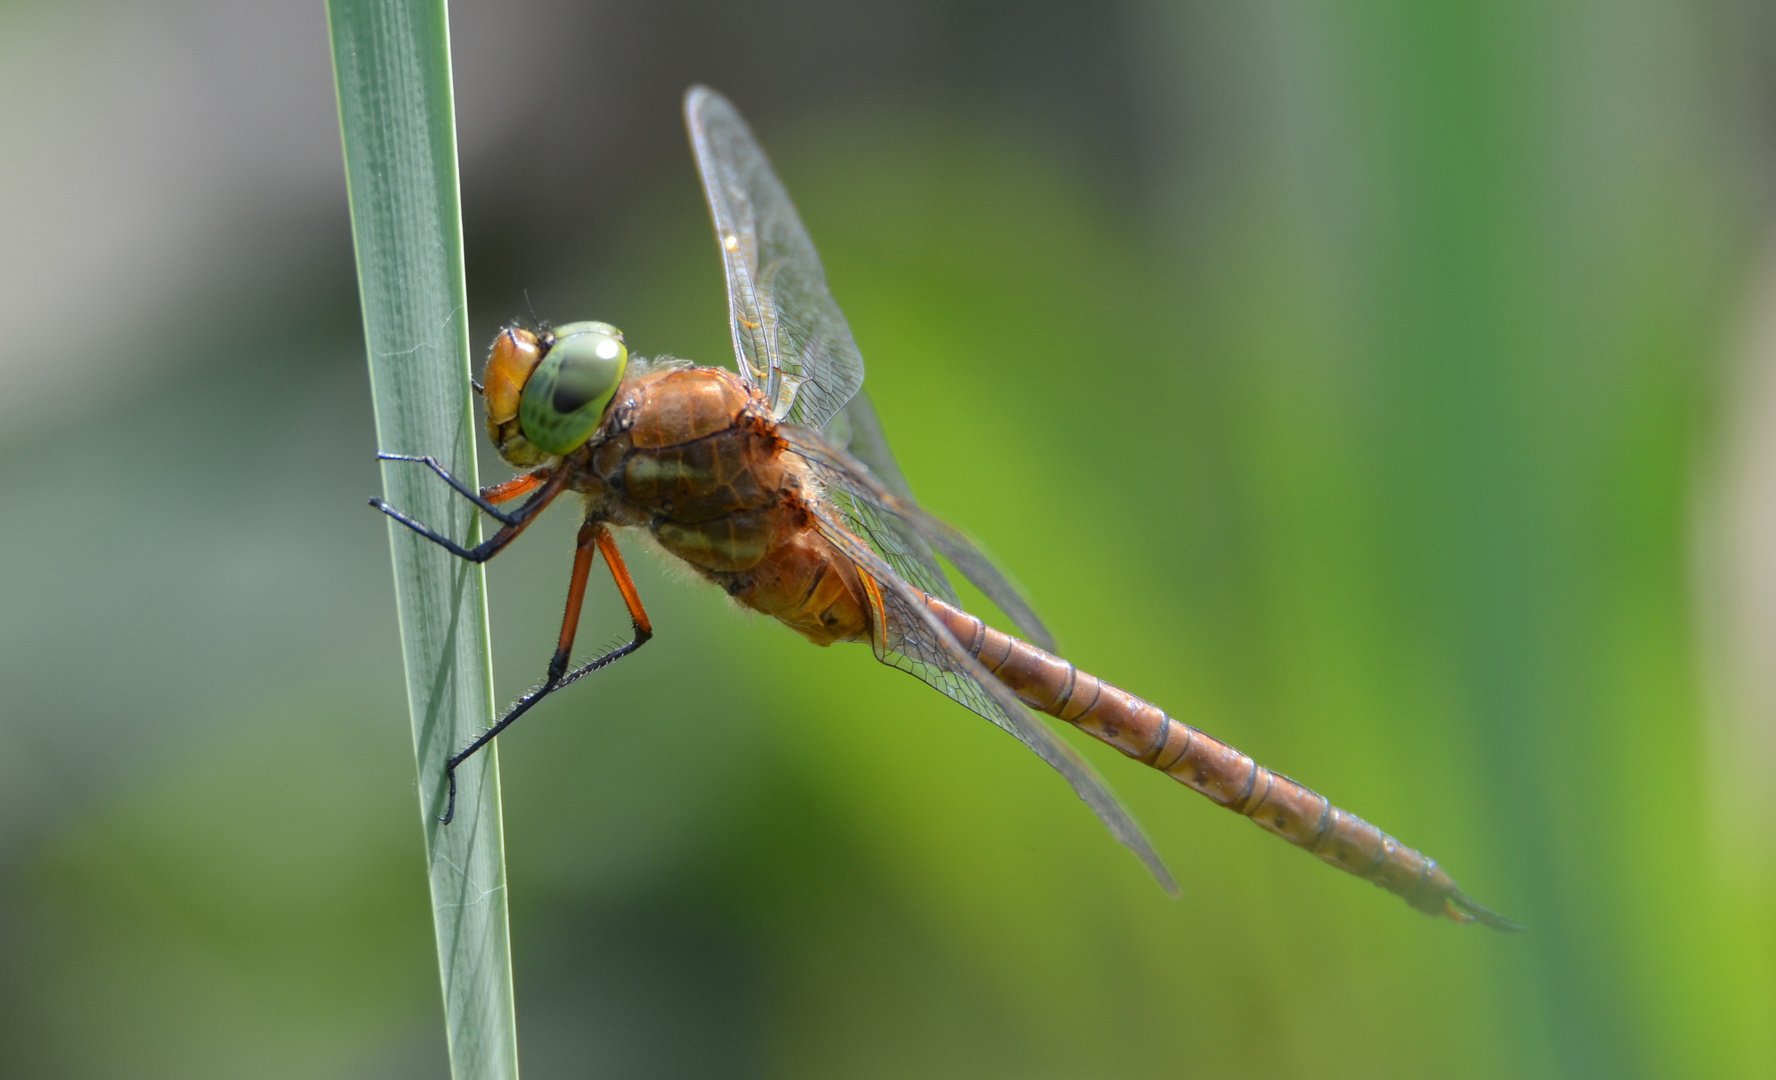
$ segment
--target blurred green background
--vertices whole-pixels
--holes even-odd
[[[502,740],[521,1049],[528,1077],[1762,1077],[1776,1066],[1776,317],[1771,243],[1772,10],[1750,2],[1013,3],[628,5],[519,0],[452,10],[474,341],[516,314],[615,321],[637,350],[728,364],[720,270],[676,110],[686,83],[710,82],[746,111],[802,209],[863,350],[886,428],[920,497],[984,538],[1030,588],[1071,658],[1237,745],[1442,860],[1472,894],[1531,927],[1516,937],[1431,921],[1113,753],[1085,747],[1139,814],[1186,888],[1172,901],[1026,750],[858,647],[820,651],[643,554],[632,560],[660,635],[635,658],[553,700]],[[363,502],[378,483],[321,3],[40,3],[0,5],[1,491],[14,519],[0,546],[0,1052],[15,1077],[423,1077],[446,1068],[384,524]],[[575,522],[561,510],[490,567],[497,673],[508,700],[540,675],[555,633]],[[599,584],[585,650],[627,631],[613,592]]]

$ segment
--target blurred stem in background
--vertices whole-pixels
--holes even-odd
[[[1501,978],[1497,1020],[1523,1041],[1516,1076],[1540,1066],[1566,1076],[1753,1075],[1773,1064],[1749,1010],[1698,1007],[1754,967],[1765,973],[1743,986],[1768,1011],[1769,930],[1725,914],[1768,885],[1728,900],[1712,862],[1729,819],[1707,813],[1729,778],[1706,757],[1693,597],[1695,480],[1714,455],[1715,394],[1737,299],[1733,282],[1758,254],[1749,220],[1768,213],[1767,194],[1724,163],[1745,160],[1744,116],[1722,98],[1738,77],[1722,61],[1722,34],[1768,35],[1767,19],[1745,8],[1384,1],[1346,10],[1292,2],[1267,5],[1237,22],[1250,48],[1203,59],[1205,67],[1259,70],[1245,131],[1197,122],[1213,149],[1172,144],[1173,159],[1226,194],[1180,212],[1174,259],[1197,295],[1218,296],[1198,323],[1224,369],[1225,409],[1257,562],[1253,615],[1269,662],[1257,698],[1298,724],[1326,761],[1352,761],[1336,743],[1375,739],[1403,793],[1432,826],[1476,837],[1472,857],[1517,882],[1511,904],[1540,940],[1520,953],[1509,945],[1480,962]],[[1167,45],[1189,51],[1202,15],[1170,18]]]
[[[478,477],[468,383],[468,330],[447,15],[443,0],[333,0],[328,7],[378,443],[386,452],[435,455],[455,474],[475,484]],[[452,1073],[457,1080],[516,1080],[517,1062],[497,759],[492,746],[457,771],[453,822],[441,825],[444,762],[485,728],[494,712],[483,570],[390,522],[390,534]],[[481,534],[477,511],[415,462],[384,462],[384,489],[389,503],[473,546]]]

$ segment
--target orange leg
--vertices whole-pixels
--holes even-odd
[[[586,522],[578,532],[575,556],[563,621],[559,636],[557,649],[550,662],[546,686],[558,683],[568,666],[583,604],[585,590],[595,547],[605,530],[601,523]]]
[[[578,668],[564,674],[554,688],[565,686],[633,652],[650,639],[653,633],[650,621],[618,547],[608,529],[599,523],[591,540],[605,556],[608,569],[631,617],[634,634],[632,641],[616,648]]]
[[[527,494],[542,484],[549,477],[546,469],[533,473],[521,474],[501,483],[482,488],[479,494],[482,499],[492,503],[503,503]]]
[[[622,558],[607,528],[601,521],[589,520],[579,529],[567,601],[556,650],[551,659],[544,682],[524,695],[485,732],[446,764],[449,792],[446,810],[440,820],[447,825],[454,815],[456,768],[488,743],[544,697],[558,689],[635,651],[652,636],[651,626]],[[575,670],[568,671],[595,548],[605,553],[611,572],[631,616],[635,631],[632,641],[611,650]]]
[[[601,528],[595,538],[599,550],[604,554],[615,584],[619,590],[638,633],[651,634],[651,625],[615,540],[608,530]]]

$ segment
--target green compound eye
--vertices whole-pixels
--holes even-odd
[[[526,438],[537,448],[551,455],[565,455],[585,443],[597,426],[623,376],[628,356],[621,332],[607,323],[579,322],[556,328],[554,342],[524,386],[520,406],[520,422]]]

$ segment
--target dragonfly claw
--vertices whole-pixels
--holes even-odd
[[[453,821],[456,798],[456,781],[453,768],[446,771],[448,786],[447,806],[443,815],[437,819],[441,825],[447,826]]]

